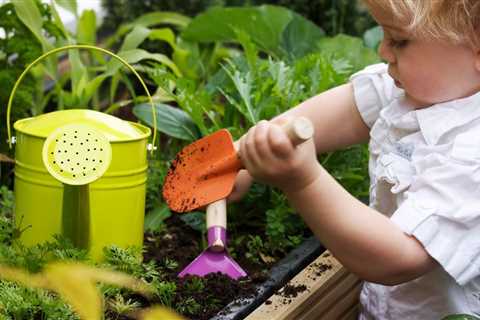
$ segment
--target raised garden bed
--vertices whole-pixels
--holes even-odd
[[[267,318],[278,319],[354,319],[358,312],[358,298],[360,287],[360,280],[349,272],[327,251],[322,246],[317,239],[311,236],[271,267],[267,274],[258,265],[254,265],[240,255],[237,261],[247,270],[248,276],[238,281],[233,281],[221,274],[212,274],[204,278],[205,288],[193,297],[197,302],[204,303],[202,314],[188,315],[190,319],[231,320],[262,320]],[[177,283],[177,299],[183,299],[192,294],[187,290],[190,278],[180,279],[175,275],[198,254],[197,235],[181,225],[181,220],[177,220],[170,226],[167,238],[157,239],[149,234],[145,237],[147,250],[144,256],[146,260],[153,259],[161,262],[166,257],[178,262],[178,266],[171,270],[171,280]],[[208,306],[208,293],[215,294],[220,300],[216,308]]]
[[[307,239],[299,246],[286,255],[283,259],[274,264],[268,272],[265,268],[248,260],[242,252],[238,252],[236,260],[247,272],[248,276],[237,281],[232,280],[222,274],[211,274],[203,278],[204,288],[193,294],[190,285],[195,277],[178,278],[177,274],[200,253],[198,239],[198,234],[185,225],[175,216],[168,220],[168,230],[160,235],[145,234],[145,249],[144,258],[145,262],[153,260],[162,265],[166,258],[178,264],[169,270],[169,274],[165,276],[165,280],[174,282],[177,287],[175,298],[176,302],[193,297],[197,303],[202,304],[201,313],[191,314],[187,311],[185,315],[191,319],[201,320],[205,319],[218,320],[223,319],[236,320],[243,319],[263,303],[280,288],[284,286],[289,280],[301,271],[325,250],[313,236]],[[213,307],[210,300],[213,296],[217,298]],[[154,300],[145,303],[158,303],[159,301]]]
[[[299,320],[352,320],[357,319],[359,308],[358,301],[361,285],[361,281],[354,275],[350,273],[331,255],[329,251],[325,251],[322,255],[318,257],[247,317],[246,320],[259,320],[263,319],[282,320],[292,319]]]

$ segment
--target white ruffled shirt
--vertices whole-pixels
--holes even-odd
[[[449,314],[462,313],[480,316],[480,92],[470,97],[433,105],[427,108],[416,110],[405,101],[403,90],[396,87],[392,78],[387,74],[387,64],[377,64],[368,67],[352,76],[350,80],[353,85],[356,104],[365,123],[370,127],[369,159],[370,189],[370,206],[387,216],[407,234],[416,237],[428,252],[441,266],[429,273],[412,281],[397,286],[386,286],[365,282],[360,297],[362,308],[360,319],[401,319],[438,320]]]

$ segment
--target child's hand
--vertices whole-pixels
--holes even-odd
[[[228,197],[227,200],[229,202],[235,202],[241,200],[243,197],[248,191],[253,182],[253,178],[250,175],[247,170],[241,170],[238,174],[235,181],[235,184],[232,191]]]
[[[315,147],[312,139],[309,140],[295,147],[290,140],[280,125],[263,120],[253,127],[241,138],[239,153],[244,166],[255,180],[271,185],[280,189],[285,192],[291,192],[300,190],[304,188],[316,179],[320,173],[320,168],[316,156]]]

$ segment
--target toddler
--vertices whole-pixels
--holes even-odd
[[[480,0],[365,0],[367,7],[385,33],[378,52],[386,64],[373,65],[353,75],[348,83],[315,96],[271,121],[261,121],[240,139],[240,154],[246,169],[240,173],[230,200],[237,200],[245,193],[253,179],[280,188],[317,237],[349,270],[365,280],[360,297],[361,307],[360,319],[405,319],[438,320],[449,314],[462,313],[480,316],[480,4]],[[317,161],[317,154],[369,141],[370,206],[366,206],[346,192]],[[315,126],[315,138],[295,148],[278,125],[294,116],[307,116]]]

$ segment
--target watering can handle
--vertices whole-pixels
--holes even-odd
[[[125,66],[135,75],[141,84],[145,91],[148,97],[149,102],[152,107],[153,124],[154,126],[151,152],[153,153],[156,140],[156,130],[157,132],[156,123],[156,114],[154,106],[153,100],[147,87],[145,83],[140,76],[136,71],[129,63],[119,56],[105,49],[99,47],[87,45],[69,45],[61,47],[48,51],[37,58],[31,63],[27,67],[21,74],[17,80],[14,85],[11,93],[9,97],[7,108],[7,129],[9,148],[12,148],[12,143],[10,122],[11,108],[14,96],[19,85],[22,80],[32,67],[45,58],[49,56],[58,52],[73,49],[88,49],[98,51],[107,54],[121,62]]]

